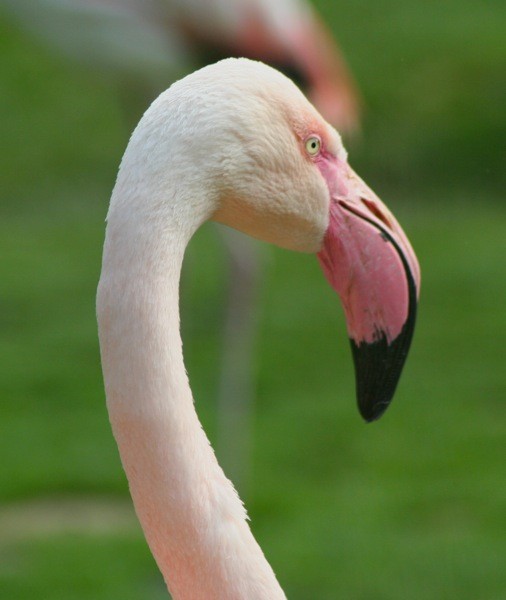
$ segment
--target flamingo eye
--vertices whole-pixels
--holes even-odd
[[[321,146],[321,141],[319,137],[315,136],[311,136],[306,139],[305,146],[306,152],[311,156],[316,156],[320,152]]]

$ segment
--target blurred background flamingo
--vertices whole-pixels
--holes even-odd
[[[350,133],[358,129],[359,105],[357,90],[340,52],[330,33],[313,9],[305,0],[280,0],[276,2],[259,0],[2,0],[2,4],[30,31],[42,38],[68,57],[112,77],[132,98],[142,100],[138,107],[144,107],[146,100],[166,88],[171,82],[198,67],[228,56],[243,56],[264,61],[284,71],[306,89],[311,101],[316,104],[324,117],[342,132]]]
[[[335,41],[310,4],[302,0],[101,0],[0,0],[25,28],[68,58],[99,74],[115,84],[130,130],[152,100],[174,80],[203,65],[228,56],[243,56],[268,63],[282,70],[304,89],[321,114],[341,132],[350,136],[359,129],[359,97],[355,84]],[[227,473],[245,495],[249,469],[249,424],[255,391],[252,369],[257,325],[259,287],[261,280],[261,251],[251,240],[219,227],[228,271],[228,292],[218,393],[218,451]]]

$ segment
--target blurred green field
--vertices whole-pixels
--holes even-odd
[[[413,347],[393,406],[379,423],[365,426],[354,406],[353,373],[341,311],[314,258],[266,247],[258,350],[253,469],[247,500],[253,530],[291,600],[418,600],[501,600],[506,598],[506,451],[504,341],[506,337],[505,210],[506,168],[506,4],[503,0],[422,2],[407,0],[360,1],[340,8],[322,0],[317,3],[340,40],[363,91],[366,115],[361,141],[349,145],[351,164],[396,213],[418,252],[423,274],[419,319]],[[49,507],[87,503],[117,507],[118,516],[128,510],[128,492],[105,411],[94,310],[107,202],[129,133],[109,82],[77,69],[13,27],[0,17],[0,50],[4,67],[0,85],[0,282],[0,598],[9,600],[158,599],[168,596],[133,516],[116,520],[107,513],[103,526],[92,527],[86,515],[61,528]],[[182,314],[186,360],[200,417],[212,441],[216,436],[216,391],[224,296],[223,253],[212,226],[205,226],[191,243],[185,265]]]

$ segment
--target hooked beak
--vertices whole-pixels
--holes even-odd
[[[360,413],[367,422],[378,419],[385,411],[392,399],[406,359],[413,335],[420,284],[420,273],[417,259],[405,234],[391,213],[379,199],[358,177],[346,163],[337,159],[323,158],[318,165],[328,185],[330,194],[330,208],[329,223],[318,258],[329,283],[339,295],[344,308],[355,367],[357,400]]]

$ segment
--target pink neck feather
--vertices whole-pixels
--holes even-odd
[[[249,529],[244,508],[233,487],[220,468],[196,414],[184,366],[179,326],[178,287],[184,250],[192,232],[182,236],[153,231],[138,221],[131,227],[116,223],[114,214],[109,216],[102,273],[97,302],[102,360],[110,419],[137,513],[150,547],[174,600],[235,600],[239,599],[276,600],[285,598],[272,570]]]

